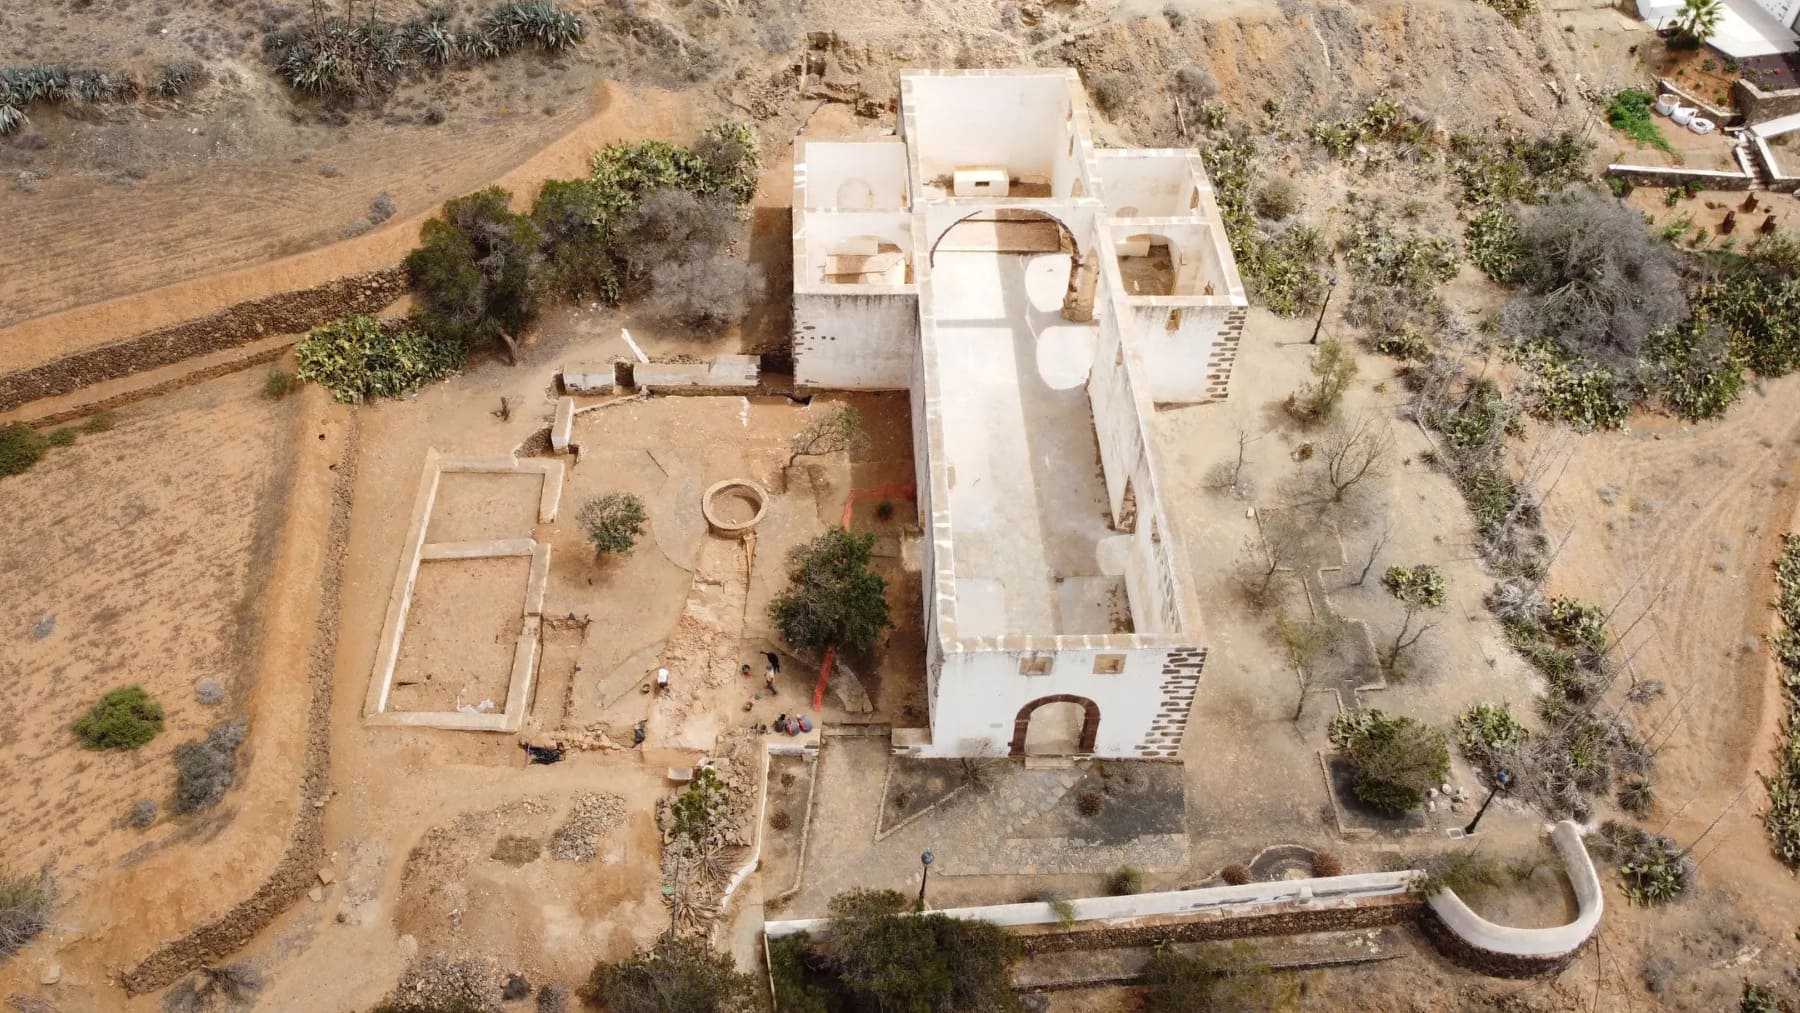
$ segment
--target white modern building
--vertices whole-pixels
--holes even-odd
[[[1156,405],[1221,400],[1227,392],[1247,302],[1202,162],[1192,150],[1097,150],[1091,138],[1084,92],[1073,70],[915,71],[902,74],[899,137],[867,141],[811,141],[798,154],[795,173],[795,376],[799,386],[821,389],[907,389],[911,393],[925,600],[930,729],[896,730],[895,747],[927,756],[1027,754],[1174,757],[1207,653],[1179,539],[1162,507],[1148,425]]]

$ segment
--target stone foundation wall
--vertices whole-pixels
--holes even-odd
[[[91,385],[281,334],[298,334],[319,325],[351,314],[376,312],[394,302],[409,287],[404,267],[395,268],[340,279],[310,289],[284,293],[235,305],[211,315],[142,334],[130,339],[69,355],[29,368],[0,376],[0,411],[7,411],[36,400],[63,395]]]

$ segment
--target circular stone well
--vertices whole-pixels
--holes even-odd
[[[710,529],[716,534],[731,538],[743,538],[766,514],[768,494],[759,484],[746,479],[728,479],[712,485],[703,495],[702,510]]]

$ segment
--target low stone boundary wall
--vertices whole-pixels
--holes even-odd
[[[78,352],[35,366],[0,376],[0,411],[7,411],[36,400],[68,394],[86,386],[249,343],[272,335],[302,332],[329,321],[357,313],[373,313],[391,304],[408,289],[405,268],[394,268],[343,278],[315,287],[241,303],[205,317],[154,330],[120,342]]]
[[[1527,929],[1499,925],[1477,916],[1453,891],[1443,890],[1426,900],[1411,889],[1423,873],[1417,870],[1278,881],[1071,901],[1073,923],[1067,922],[1047,903],[1024,903],[948,909],[937,913],[1019,929],[1026,953],[1146,945],[1162,940],[1195,941],[1366,928],[1419,920],[1440,949],[1475,970],[1500,977],[1522,977],[1553,973],[1570,963],[1597,930],[1604,908],[1600,883],[1577,824],[1564,820],[1555,825],[1551,839],[1565,863],[1578,902],[1579,916],[1567,925]],[[819,933],[829,925],[824,918],[765,922],[765,939],[777,939],[800,932]]]
[[[1800,176],[1790,175],[1785,172],[1773,151],[1764,137],[1751,131],[1750,137],[1758,157],[1769,177],[1768,190],[1790,193],[1800,190]]]
[[[1679,187],[1690,182],[1698,182],[1702,188],[1712,190],[1749,190],[1756,181],[1752,175],[1715,170],[1691,169],[1657,166],[1644,166],[1625,164],[1608,164],[1607,169],[1608,174],[1628,181],[1634,185],[1661,187]]]

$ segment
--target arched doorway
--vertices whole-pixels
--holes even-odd
[[[1092,321],[1098,276],[1098,260],[1094,250],[1083,252],[1069,227],[1054,215],[1032,209],[999,207],[975,211],[958,219],[940,233],[932,244],[927,262],[935,266],[939,248],[963,226],[973,224],[993,224],[992,239],[981,246],[983,252],[1006,253],[1040,253],[1063,252],[1072,259],[1069,279],[1061,310],[1062,318],[1074,322]],[[1009,240],[1005,224],[1024,226],[1044,223],[1054,225],[1056,236],[1054,246],[1030,240],[1022,231],[1012,230],[1013,239]]]
[[[1027,703],[1017,714],[1009,752],[1011,756],[1087,754],[1094,750],[1100,716],[1098,705],[1087,698],[1064,693],[1040,698]]]

